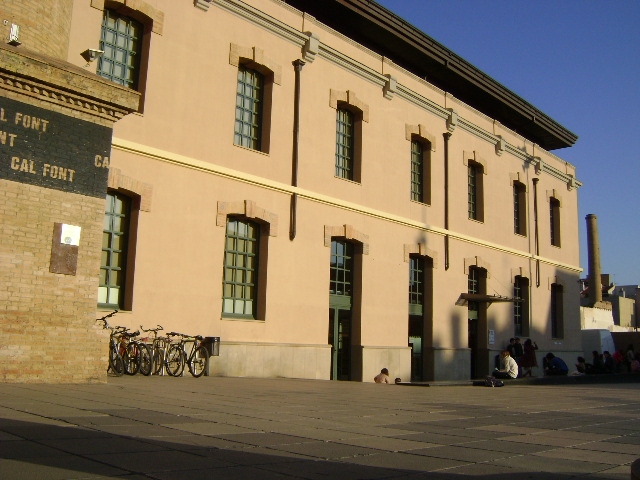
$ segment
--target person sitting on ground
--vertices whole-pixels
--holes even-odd
[[[581,374],[582,375],[586,374],[586,361],[583,357],[579,356],[577,357],[576,370],[577,374]]]
[[[603,372],[606,373],[614,373],[616,368],[615,361],[613,357],[610,353],[609,351],[604,351],[603,354]]]
[[[598,374],[604,373],[604,362],[602,357],[599,353],[598,351],[593,351],[592,354],[592,363],[593,367],[591,373]]]
[[[514,379],[518,377],[519,368],[515,360],[510,355],[508,350],[504,350],[501,354],[501,362],[503,369],[494,370],[493,375],[494,377],[504,379]]]
[[[379,374],[374,377],[374,382],[377,383],[383,383],[390,384],[391,382],[389,376],[389,372],[387,368],[383,368]]]
[[[555,356],[553,353],[549,352],[545,357],[547,360],[547,366],[545,369],[545,375],[556,376],[566,376],[568,373],[568,368],[565,362],[560,358]]]
[[[640,373],[640,352],[638,352],[633,360],[631,361],[630,366],[630,372],[633,373]]]

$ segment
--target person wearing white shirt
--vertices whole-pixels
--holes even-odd
[[[507,350],[501,352],[501,363],[503,367],[502,369],[497,369],[493,372],[493,376],[497,378],[506,379],[513,379],[518,377],[519,368],[514,358],[512,358]]]

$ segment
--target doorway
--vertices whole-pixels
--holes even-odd
[[[351,310],[342,308],[329,308],[329,321],[328,342],[331,346],[331,380],[351,380]]]

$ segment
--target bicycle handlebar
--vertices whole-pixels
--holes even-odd
[[[157,328],[144,329],[142,325],[140,325],[140,329],[145,332],[152,332],[156,333],[162,330],[164,330],[163,327],[158,324],[157,327]]]

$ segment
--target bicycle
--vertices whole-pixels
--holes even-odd
[[[124,361],[120,353],[119,338],[118,340],[117,333],[118,327],[111,327],[108,323],[107,318],[111,317],[118,313],[118,309],[96,320],[96,322],[103,321],[103,329],[109,329],[110,331],[108,364],[107,373],[111,370],[116,376],[122,376],[125,370],[124,365]]]
[[[134,338],[140,335],[140,331],[130,332],[128,328],[124,327],[116,327],[116,332],[119,336],[120,353],[124,362],[124,373],[128,375],[134,375],[139,372],[146,376],[151,375],[152,365],[152,359],[150,350],[146,344]]]
[[[158,337],[158,332],[163,330],[163,327],[159,325],[155,328],[145,330],[141,324],[140,328],[144,333],[153,332],[153,338],[144,338],[140,340],[150,349],[151,365],[151,369],[150,374],[159,375],[164,375],[165,359],[166,347],[169,342],[168,337]]]
[[[192,376],[196,378],[201,377],[207,369],[209,358],[209,352],[203,344],[203,337],[199,335],[193,336],[172,332],[170,335],[180,336],[180,340],[170,348],[169,353],[175,347],[181,351],[182,367],[182,372],[184,369],[184,365],[186,364]],[[191,349],[188,355],[185,346],[186,343],[191,343]]]

